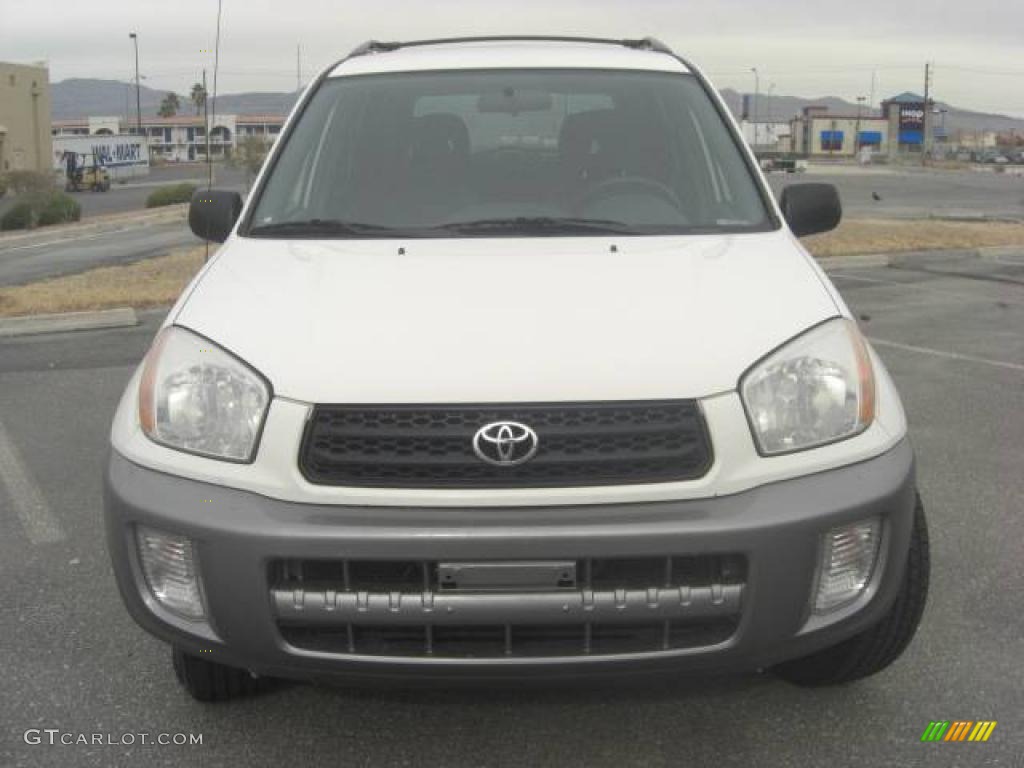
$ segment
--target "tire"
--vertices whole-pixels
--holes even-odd
[[[902,583],[893,606],[879,622],[861,633],[835,646],[779,665],[773,670],[781,677],[794,684],[811,687],[845,684],[877,673],[893,663],[904,651],[912,639],[920,622],[927,599],[930,569],[930,553],[928,531],[922,503],[919,494],[915,502],[914,519],[909,551]]]
[[[247,670],[231,667],[200,658],[175,647],[172,651],[172,662],[177,679],[193,698],[202,702],[213,702],[226,701],[256,694],[262,689],[261,681],[250,674]]]

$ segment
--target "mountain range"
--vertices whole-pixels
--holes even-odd
[[[134,84],[112,80],[73,78],[51,84],[52,120],[69,119],[103,115],[134,115],[136,111]],[[757,100],[757,119],[787,121],[798,114],[807,106],[825,106],[832,114],[856,115],[859,106],[839,98],[830,96],[814,98],[761,94]],[[247,92],[218,95],[215,110],[225,114],[286,114],[297,99],[298,92]],[[946,128],[951,134],[959,130],[1024,131],[1024,119],[960,109],[938,101],[936,107],[947,110],[944,117]],[[139,88],[143,115],[155,115],[166,93],[143,85]],[[741,114],[743,94],[727,87],[720,92],[727,104],[736,116]],[[195,110],[187,95],[179,95],[181,106],[178,114],[194,114]]]

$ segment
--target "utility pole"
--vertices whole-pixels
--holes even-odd
[[[213,179],[213,168],[210,159],[211,155],[210,138],[210,126],[209,121],[208,98],[204,98],[203,102],[204,112],[204,129],[205,151],[207,161],[208,173],[208,189],[212,189]],[[203,72],[203,89],[205,95],[207,86],[206,71],[204,67]]]
[[[857,119],[855,128],[854,143],[854,155],[856,158],[859,154],[860,148],[861,122],[863,105],[865,101],[865,96],[857,96],[856,99],[858,106]]]
[[[929,117],[931,108],[930,103],[931,64],[926,61],[925,66],[924,99],[922,122],[922,165],[926,165],[930,148],[929,133],[929,128],[930,122]]]
[[[877,71],[873,70],[872,73],[869,99],[868,106],[870,111],[869,114],[873,117],[873,113],[876,87]]]
[[[138,40],[137,32],[131,32],[129,35],[134,44],[135,58],[135,75],[136,95],[137,117],[137,132],[140,137],[143,135],[142,125],[141,110],[140,82],[139,67]]]
[[[753,142],[755,149],[758,145],[759,134],[758,125],[758,112],[759,90],[759,74],[757,68],[753,67],[751,70],[755,78],[755,89],[753,110],[754,132],[754,140]]]

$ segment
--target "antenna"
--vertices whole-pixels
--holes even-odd
[[[213,168],[211,138],[212,129],[216,119],[216,108],[217,82],[219,66],[219,51],[221,22],[222,0],[218,0],[215,47],[215,56],[213,80],[213,94],[212,113],[205,126],[207,163],[208,169],[208,191],[212,189],[213,179]],[[209,260],[209,243],[207,239],[205,261]],[[204,90],[205,88],[205,68],[204,70]]]
[[[207,87],[206,69],[204,68],[202,74],[203,102],[204,130],[205,149],[207,158],[208,168],[208,192],[212,187],[212,166],[210,163],[210,134],[209,111],[209,101]],[[209,240],[205,240],[205,254],[204,261],[208,261],[209,257]]]
[[[297,92],[301,90],[301,44],[297,44]]]
[[[222,0],[218,0],[215,47],[215,57],[213,79],[213,96],[211,112],[211,121],[206,127],[207,139],[208,186],[212,189],[213,177],[213,168],[211,148],[209,140],[209,135],[212,131],[216,118],[216,104],[218,81],[220,33],[221,21]]]

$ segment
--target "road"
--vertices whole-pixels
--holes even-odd
[[[893,170],[886,168],[833,167],[813,166],[809,173],[797,175],[771,174],[768,181],[776,192],[788,184],[810,181],[821,181],[838,185],[846,217],[922,218],[930,215],[1003,218],[1024,220],[1024,176],[964,171]],[[0,237],[0,286],[83,271],[94,267],[127,262],[162,254],[175,248],[199,242],[182,226],[161,225],[147,229],[87,235],[74,240],[68,234],[52,235],[42,229],[34,242],[5,245]],[[169,183],[195,173],[195,166],[154,169],[153,175],[158,177],[126,189],[115,187],[107,195],[80,192],[77,196],[84,206],[111,206],[105,212],[141,209],[154,184]],[[220,167],[218,186],[242,190],[244,184],[242,171]],[[86,214],[101,212],[96,208]]]
[[[198,164],[189,164],[181,166],[171,165],[152,168],[148,176],[127,180],[124,185],[114,182],[107,193],[85,191],[71,194],[82,207],[82,215],[85,220],[98,215],[144,209],[147,197],[159,186],[187,182],[203,186],[208,182],[206,168]],[[243,191],[245,187],[245,170],[215,164],[215,187]]]
[[[836,184],[840,191],[847,214],[860,217],[871,216],[914,218],[926,217],[930,214],[954,216],[994,216],[1024,220],[1024,176],[965,170],[896,169],[887,167],[831,166],[816,163],[806,175],[769,174],[769,182],[776,191],[786,184],[803,181],[821,181]],[[182,181],[202,181],[205,177],[204,169],[199,165],[155,167],[148,176],[123,186],[115,184],[109,193],[80,192],[73,195],[83,207],[83,217],[87,218],[98,214],[143,209],[147,195],[157,186]],[[215,187],[243,190],[245,186],[244,171],[217,165]],[[876,193],[881,199],[876,201],[871,194]]]
[[[81,205],[83,221],[105,214],[144,210],[147,197],[158,187],[172,184],[188,182],[204,186],[207,182],[207,170],[200,163],[154,167],[147,176],[126,180],[124,184],[113,182],[110,190],[104,193],[89,191],[69,193]],[[219,164],[214,167],[215,177],[214,185],[219,188],[234,189],[242,193],[246,186],[246,174],[244,170]],[[0,199],[0,216],[13,204],[13,195],[8,195]]]
[[[0,238],[0,286],[22,284],[50,277],[72,274],[101,266],[127,263],[165,254],[177,248],[201,243],[182,220],[142,226],[129,226],[120,230],[79,234],[41,231],[27,241],[17,241],[6,244]]]
[[[0,766],[214,765],[444,766],[881,766],[1021,765],[1024,757],[1024,616],[1019,598],[1024,588],[1024,311],[1024,253],[999,259],[951,258],[938,262],[908,257],[896,268],[837,269],[833,275],[903,392],[919,463],[919,481],[930,519],[933,553],[932,595],[918,636],[903,658],[880,676],[840,689],[804,690],[758,674],[721,678],[663,677],[626,684],[536,688],[496,687],[449,690],[346,690],[293,685],[250,700],[219,706],[197,706],[175,684],[166,648],[131,623],[116,592],[101,533],[101,478],[109,421],[122,389],[160,319],[151,313],[141,328],[0,341],[0,622],[5,631],[0,653],[4,695],[0,697]],[[203,746],[31,746],[22,740],[29,728],[55,728],[73,734],[202,733]],[[931,719],[995,719],[999,723],[987,744],[921,744],[919,738]]]
[[[977,218],[988,217],[1024,220],[1024,176],[967,170],[898,169],[885,167],[830,166],[813,164],[806,174],[768,174],[769,183],[776,192],[788,184],[804,182],[822,182],[835,184],[839,190],[845,215],[850,217],[911,218],[926,218],[933,216]]]

